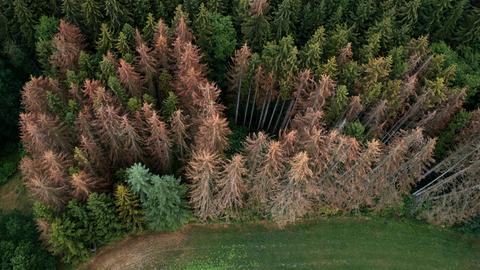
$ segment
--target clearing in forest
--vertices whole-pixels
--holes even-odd
[[[480,239],[437,227],[411,221],[400,221],[378,218],[333,217],[288,227],[282,230],[263,225],[189,226],[181,231],[168,234],[156,234],[137,237],[130,237],[100,250],[98,255],[85,265],[86,269],[246,269],[436,269],[480,269]]]

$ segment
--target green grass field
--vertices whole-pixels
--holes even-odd
[[[472,269],[480,269],[480,243],[477,237],[463,235],[449,230],[411,221],[397,221],[379,218],[358,218],[334,217],[306,224],[293,226],[280,230],[258,225],[231,226],[226,228],[193,227],[185,232],[187,236],[177,248],[157,253],[155,269],[355,269],[457,269],[461,270]]]

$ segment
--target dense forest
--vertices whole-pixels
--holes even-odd
[[[268,219],[282,227],[311,216],[359,213],[393,213],[447,226],[459,226],[479,220],[480,208],[480,2],[464,0],[282,0],[137,0],[44,0],[0,0],[0,119],[2,144],[16,144],[19,137],[26,153],[19,165],[25,184],[35,202],[33,211],[39,236],[49,251],[67,263],[77,263],[89,257],[92,250],[129,233],[176,230],[188,222],[243,222]],[[7,270],[17,262],[2,258],[0,262]]]

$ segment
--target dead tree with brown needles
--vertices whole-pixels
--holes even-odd
[[[216,202],[219,212],[228,219],[236,217],[239,211],[244,205],[246,186],[246,178],[248,175],[248,171],[246,167],[246,160],[242,155],[236,154],[228,161],[226,163],[217,184],[218,188],[218,192]]]
[[[318,194],[318,189],[313,180],[313,173],[309,165],[309,156],[304,152],[300,152],[294,156],[289,163],[289,168],[286,179],[284,179],[280,185],[279,190],[273,199],[271,211],[272,217],[275,222],[281,226],[294,222],[309,212],[312,208],[312,197]]]
[[[85,47],[84,42],[84,37],[81,32],[79,28],[63,20],[60,20],[59,28],[59,32],[54,36],[52,41],[53,45],[54,51],[50,59],[53,66],[57,67],[61,72],[65,72],[68,70],[75,70],[78,66],[78,60],[80,53]]]
[[[285,176],[286,170],[286,165],[285,163],[286,159],[285,152],[280,142],[276,141],[272,141],[270,142],[253,181],[254,183],[249,191],[249,199],[252,206],[258,207],[261,212],[268,212],[268,208],[270,207],[273,197],[276,193],[280,183]]]
[[[217,184],[221,176],[221,168],[222,162],[220,157],[214,152],[207,149],[201,149],[192,153],[192,156],[187,166],[186,173],[187,178],[190,184],[190,202],[197,216],[204,221],[210,218],[212,218],[218,215],[217,205],[215,203],[215,194],[217,191]]]

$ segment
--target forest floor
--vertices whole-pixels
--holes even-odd
[[[98,254],[83,266],[84,269],[196,269],[359,269],[480,269],[480,240],[478,236],[460,234],[451,230],[433,226],[410,220],[398,220],[375,217],[330,217],[289,227],[280,230],[268,224],[236,225],[191,225],[178,232],[132,236],[101,249]]]
[[[6,184],[0,185],[0,210],[8,212],[8,211],[17,210],[26,213],[31,211],[32,204],[30,199],[28,196],[26,188],[22,180],[21,174],[18,172],[10,178]]]

